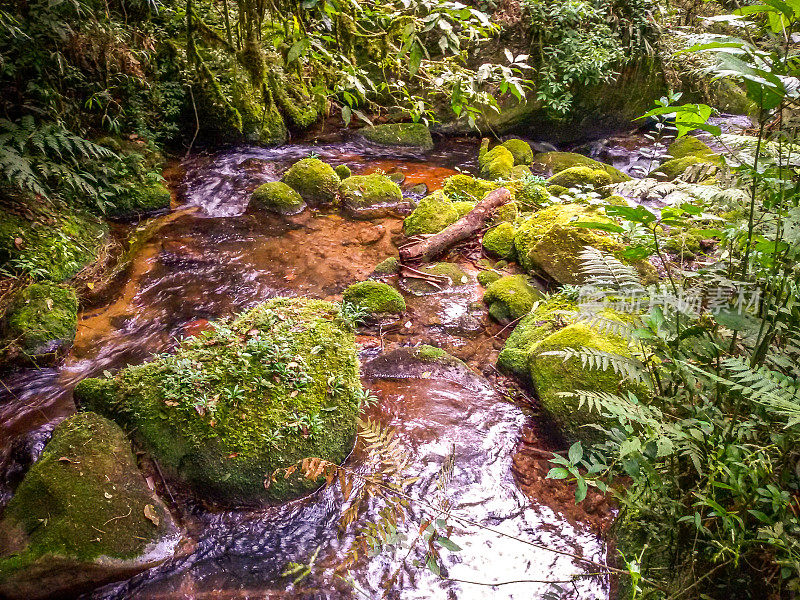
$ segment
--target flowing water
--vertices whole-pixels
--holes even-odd
[[[427,504],[447,498],[457,516],[451,538],[463,549],[442,555],[443,579],[413,567],[404,550],[357,563],[352,575],[362,591],[332,576],[334,567],[353,542],[353,532],[339,534],[336,525],[342,506],[334,487],[283,506],[259,510],[217,511],[178,500],[175,506],[188,535],[180,556],[151,571],[95,592],[96,598],[376,598],[382,595],[382,583],[394,575],[397,579],[388,597],[418,599],[527,598],[608,598],[610,585],[606,578],[584,577],[562,585],[562,592],[542,581],[568,581],[574,576],[593,572],[606,560],[606,547],[596,522],[570,504],[568,486],[554,482],[525,487],[515,473],[530,470],[514,460],[531,444],[547,447],[547,427],[531,413],[508,401],[491,366],[507,332],[491,322],[479,302],[482,293],[474,279],[476,253],[450,256],[472,277],[469,285],[422,297],[407,294],[408,310],[398,322],[359,335],[364,383],[381,399],[367,414],[385,425],[395,427],[403,450],[413,457],[412,472],[420,476],[407,493]],[[70,392],[80,379],[141,362],[154,353],[168,351],[181,338],[201,331],[210,320],[234,314],[273,296],[298,295],[337,300],[346,285],[366,278],[377,263],[393,253],[401,237],[402,217],[397,215],[370,221],[349,220],[334,212],[306,212],[296,217],[282,218],[247,209],[249,193],[260,183],[278,179],[288,165],[312,153],[335,165],[346,162],[357,175],[379,169],[404,173],[404,189],[423,182],[431,191],[458,170],[473,171],[477,140],[450,140],[425,155],[406,155],[352,143],[298,144],[276,149],[238,147],[196,156],[182,163],[177,206],[151,229],[109,302],[82,312],[74,348],[59,368],[23,371],[6,380],[0,408],[0,504],[40,451],[55,423],[76,411]],[[424,343],[444,348],[472,367],[432,374],[403,348]],[[295,584],[280,574],[289,561],[306,561],[319,549],[315,574]],[[443,492],[437,486],[444,463],[454,458],[453,477]],[[380,502],[375,501],[360,520],[361,524],[376,520]],[[347,463],[361,469],[366,459],[356,451]],[[423,505],[411,505],[413,515],[420,518]],[[406,532],[411,540],[418,533],[412,524]]]

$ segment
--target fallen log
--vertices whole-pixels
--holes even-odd
[[[455,244],[468,238],[482,229],[486,221],[497,208],[507,203],[511,198],[510,192],[505,188],[498,188],[488,194],[466,215],[440,232],[420,241],[401,248],[399,252],[401,261],[429,260],[445,251]]]

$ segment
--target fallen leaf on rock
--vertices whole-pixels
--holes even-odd
[[[160,523],[160,519],[156,511],[154,506],[150,504],[146,504],[143,511],[145,517],[149,520],[157,527]]]

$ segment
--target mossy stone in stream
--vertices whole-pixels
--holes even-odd
[[[265,488],[265,480],[278,468],[288,467],[305,457],[319,457],[339,464],[348,456],[354,442],[361,389],[354,331],[335,303],[301,298],[274,298],[229,321],[182,342],[173,355],[160,355],[147,364],[126,368],[106,384],[86,379],[76,387],[75,398],[81,405],[109,416],[130,430],[167,473],[189,483],[199,497],[232,505],[285,501],[307,493],[320,485],[295,473],[287,479],[282,476]]]
[[[459,219],[466,215],[474,209],[476,205],[474,202],[464,201],[456,201],[452,203],[457,213]]]
[[[94,413],[80,413],[64,421],[56,427],[39,460],[30,468],[4,511],[0,525],[0,595],[6,598],[25,600],[56,597],[74,597],[99,585],[130,577],[162,562],[173,554],[180,537],[169,512],[149,488],[137,467],[127,437],[116,424]]]
[[[443,194],[440,189],[433,194],[422,199],[412,213],[404,221],[404,231],[407,236],[438,233],[459,219],[459,213],[450,199]]]
[[[530,145],[523,140],[517,138],[513,138],[502,143],[501,145],[511,152],[514,159],[514,166],[525,165],[530,165],[533,161],[533,151]]]
[[[504,222],[487,230],[482,239],[482,244],[487,253],[501,259],[512,259],[515,255],[515,248],[514,244],[515,228],[511,223]]]
[[[630,180],[631,178],[612,166],[600,162],[580,154],[568,152],[554,152],[538,153],[534,158],[534,162],[541,164],[553,174],[575,166],[585,166],[594,169],[601,169],[606,171],[612,178],[612,183],[618,183]]]
[[[538,209],[550,202],[551,196],[547,188],[543,185],[538,183],[528,182],[518,190],[515,196],[515,200],[523,210]]]
[[[367,175],[356,175],[348,178],[340,184],[339,195],[345,207],[355,214],[366,212],[366,216],[375,216],[375,209],[381,208],[384,213],[387,209],[397,206],[402,200],[402,193],[399,185],[384,175],[375,173]]]
[[[422,123],[394,123],[362,128],[359,132],[364,138],[373,143],[388,146],[397,146],[415,148],[423,150],[431,150],[434,146],[431,134],[427,126]]]
[[[170,208],[171,194],[164,184],[158,183],[148,185],[136,188],[127,193],[116,197],[107,211],[109,217],[122,219],[133,218]]]
[[[481,286],[487,287],[495,281],[499,280],[502,276],[502,274],[494,270],[482,270],[477,275],[477,279]]]
[[[489,308],[489,313],[497,322],[504,323],[521,318],[530,311],[536,301],[542,298],[542,294],[539,290],[532,286],[527,276],[523,275],[506,275],[490,284],[484,293],[483,300]]]
[[[442,189],[445,195],[453,200],[458,201],[466,200],[476,202],[482,200],[487,193],[496,189],[499,187],[497,183],[463,174],[458,174],[450,177],[445,180]]]
[[[349,166],[344,164],[339,164],[334,169],[335,173],[339,176],[340,180],[344,180],[351,176],[352,172]]]
[[[702,155],[688,155],[681,158],[676,158],[668,160],[660,165],[649,174],[650,177],[655,177],[664,180],[672,181],[684,173],[691,166],[697,164],[710,164],[720,166],[722,165],[722,160],[720,156],[715,154],[706,154]]]
[[[336,199],[340,183],[340,178],[331,166],[316,158],[304,158],[292,165],[284,175],[282,181],[298,192],[305,202],[314,205],[332,204]]]
[[[288,185],[279,181],[274,182],[267,182],[257,187],[252,194],[251,199],[255,204],[272,212],[283,215],[293,215],[298,214],[306,209],[306,204],[301,195]]]
[[[695,137],[688,135],[677,139],[670,144],[667,151],[670,156],[674,159],[679,159],[690,155],[699,156],[716,154],[711,148],[703,142]]]
[[[484,139],[481,148],[478,161],[480,173],[481,177],[490,180],[504,179],[509,177],[514,166],[514,157],[508,149],[500,145],[488,150],[488,139]]]
[[[560,186],[568,189],[578,187],[589,187],[598,190],[613,183],[612,177],[604,170],[583,166],[575,166],[563,170],[550,177],[547,182],[549,185]]]
[[[393,275],[399,272],[400,265],[399,258],[395,256],[391,256],[377,264],[373,270],[373,275]]]
[[[398,314],[406,311],[406,303],[401,294],[391,286],[385,283],[374,281],[363,281],[349,286],[343,293],[343,301],[352,304],[368,313],[372,317],[388,314]]]
[[[6,310],[3,320],[3,332],[6,345],[12,355],[20,352],[38,363],[48,359],[55,359],[71,346],[76,333],[78,302],[75,291],[71,288],[47,282],[32,284],[16,292]]]

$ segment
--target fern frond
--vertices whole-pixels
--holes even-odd
[[[583,323],[598,332],[610,335],[615,335],[630,340],[634,326],[618,319],[612,318],[590,311],[580,309],[576,311],[557,311],[557,314],[562,314],[568,317],[572,323]]]
[[[582,263],[581,270],[589,285],[593,285],[600,288],[617,290],[630,293],[639,293],[644,294],[644,289],[635,270],[624,264],[614,257],[591,246],[585,246],[579,257]]]
[[[587,347],[567,348],[542,352],[538,356],[555,356],[560,357],[566,362],[574,358],[580,359],[584,369],[606,371],[610,369],[620,376],[633,381],[650,385],[650,378],[642,362],[638,359]]]

